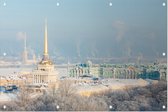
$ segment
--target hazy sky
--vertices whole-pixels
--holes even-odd
[[[166,25],[167,16],[166,7],[168,6],[162,6],[164,1],[166,4],[166,0],[0,0],[0,56],[5,52],[9,55],[19,55],[23,49],[22,31],[27,33],[28,48],[30,52],[34,52],[38,54],[42,55],[43,49],[44,27],[44,18],[47,17],[48,21],[49,54],[52,55],[68,57],[118,57],[133,56],[133,57],[141,55],[145,57],[162,57],[162,53],[167,51],[166,48],[167,48],[166,41],[167,43],[166,32],[167,32]],[[112,6],[108,5],[111,1]]]

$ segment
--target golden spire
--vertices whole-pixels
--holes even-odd
[[[44,41],[44,55],[47,56],[48,56],[48,43],[47,30],[47,19],[45,19],[45,28]]]
[[[49,59],[48,50],[48,42],[47,29],[47,19],[45,19],[45,25],[44,38],[44,52],[43,57],[39,64],[44,65],[53,65],[52,61]]]

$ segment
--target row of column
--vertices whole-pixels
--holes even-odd
[[[72,73],[78,75],[86,74],[90,74],[90,73],[89,69],[85,70],[81,69],[77,70],[72,70]]]
[[[137,78],[136,73],[134,70],[114,70],[114,77],[117,78],[131,79],[136,79]]]
[[[34,83],[47,83],[48,82],[48,78],[47,75],[34,75],[33,79],[34,81]]]

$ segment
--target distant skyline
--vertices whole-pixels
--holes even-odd
[[[60,56],[72,58],[77,57],[85,58],[88,57],[136,57],[141,56],[149,58],[156,58],[163,57],[162,54],[163,52],[167,52],[167,6],[166,0],[0,0],[0,57],[4,52],[8,55],[19,56],[23,50],[24,44],[22,33],[26,32],[27,36],[27,46],[30,52],[36,54],[43,55],[44,24],[45,17],[48,21],[48,30],[49,54],[52,56]],[[165,7],[163,3],[166,3]]]

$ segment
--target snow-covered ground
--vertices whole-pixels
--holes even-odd
[[[13,93],[0,93],[0,102],[3,102],[15,100],[17,98],[17,94]],[[30,96],[32,98],[34,98],[38,96],[42,95],[42,93],[31,93]]]
[[[16,94],[10,93],[0,93],[0,99],[1,103],[3,101],[10,101],[15,98],[16,98]]]
[[[10,80],[8,79],[20,80],[24,80],[22,79],[21,79],[17,76],[20,74],[24,73],[28,73],[32,71],[34,69],[32,68],[0,68],[0,74],[1,78],[0,76],[1,80],[0,81],[4,79]],[[12,93],[0,93],[0,101],[9,101],[15,97],[16,97],[16,95]],[[57,68],[56,70],[59,72],[61,76],[66,76],[67,74],[67,68]],[[34,96],[37,96],[37,94],[32,94],[32,98]]]
[[[98,80],[97,84],[96,82],[95,84],[94,81],[88,81],[83,82],[83,81],[80,82],[76,85],[77,93],[88,96],[92,94],[93,93],[102,92],[110,89],[115,90],[122,89],[127,87],[144,86],[145,86],[154,82],[158,82],[156,81],[147,80],[139,79],[101,79],[103,80]],[[30,72],[34,69],[28,68],[0,68],[0,75],[3,76],[9,76],[13,74],[12,78],[13,77],[18,73],[25,72]],[[9,94],[11,93],[5,94],[7,93],[1,93],[0,96],[0,101],[8,101],[16,95],[13,94]],[[59,72],[60,76],[67,76],[67,68],[57,68],[56,70]],[[73,78],[72,79],[73,81]]]
[[[138,79],[104,79],[99,82],[97,83],[91,83],[93,82],[87,83],[79,83],[77,87],[76,88],[79,94],[86,96],[90,96],[91,94],[96,93],[102,92],[110,90],[123,90],[130,87],[141,87],[146,86],[152,83],[157,83],[157,81],[148,80]]]

